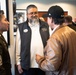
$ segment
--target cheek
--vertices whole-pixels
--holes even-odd
[[[38,13],[37,15],[36,13],[36,17],[39,17]]]
[[[49,18],[47,18],[47,22],[50,27],[51,22]]]
[[[3,25],[4,27],[8,27],[9,23],[10,22],[4,22]]]
[[[31,17],[31,15],[27,15],[27,18],[30,19]]]

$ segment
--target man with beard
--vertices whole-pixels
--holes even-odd
[[[39,19],[38,14],[38,8],[34,5],[28,5],[26,10],[27,12],[27,21],[20,24],[18,26],[16,38],[16,62],[19,74],[26,75],[45,75],[44,71],[40,70],[37,63],[36,62],[35,58],[36,54],[41,54],[39,55],[44,56],[43,51],[44,48],[49,37],[49,25],[48,27],[47,23],[44,22]]]

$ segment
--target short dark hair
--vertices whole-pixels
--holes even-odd
[[[4,13],[4,11],[2,10],[0,10],[0,22],[2,18],[2,16]]]
[[[61,18],[56,19],[58,18],[53,18],[53,20],[55,24],[60,24],[61,26],[64,22],[64,18],[61,19]]]
[[[72,22],[72,16],[68,15],[64,17],[64,20],[69,23]]]
[[[27,6],[26,10],[28,13],[28,9],[32,8],[36,8],[38,7],[32,4],[31,4]]]

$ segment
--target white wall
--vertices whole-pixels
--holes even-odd
[[[76,0],[16,0],[16,5],[17,9],[26,9],[26,7],[30,4],[35,4],[38,8],[39,11],[47,11],[50,6],[54,5],[58,5],[62,7],[65,11],[68,11],[68,15],[71,15],[73,18],[76,17]]]

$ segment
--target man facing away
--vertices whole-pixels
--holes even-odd
[[[0,10],[0,75],[12,75],[11,72],[11,65],[10,56],[8,51],[8,47],[7,43],[2,34],[4,31],[7,31],[9,26],[8,27],[9,23],[5,17],[4,12],[3,10]]]
[[[72,20],[72,16],[68,15],[64,17],[64,23],[70,27],[71,28],[75,30],[76,32],[76,27],[73,21]]]
[[[16,38],[16,62],[19,74],[26,75],[45,75],[44,70],[43,72],[40,68],[39,70],[38,64],[37,64],[35,59],[36,53],[41,54],[39,55],[44,56],[43,51],[47,41],[49,37],[49,25],[48,27],[47,23],[44,22],[39,19],[38,14],[38,8],[34,5],[31,5],[27,6],[26,12],[27,14],[27,21],[20,24],[18,26]]]
[[[44,57],[43,57],[38,54],[36,56],[36,60],[39,65],[40,68],[44,71],[46,71],[46,75],[76,75],[76,32],[72,29],[69,27],[65,25],[63,25],[64,21],[64,13],[63,9],[59,6],[55,5],[55,6],[50,7],[47,14],[46,15],[48,24],[52,29],[53,30],[51,35],[48,41],[47,40],[47,44],[44,51]]]

